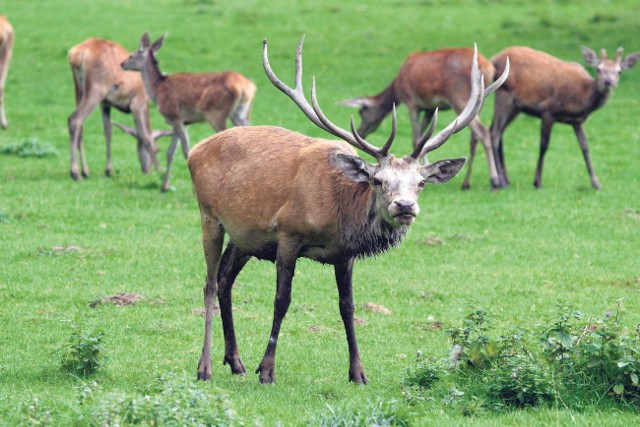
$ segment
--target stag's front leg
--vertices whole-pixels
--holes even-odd
[[[246,370],[240,358],[237,346],[233,321],[232,308],[232,287],[237,276],[241,270],[246,264],[250,257],[239,253],[237,249],[232,243],[228,243],[221,260],[218,275],[218,295],[223,328],[223,332],[225,340],[225,354],[223,364],[229,364],[233,374],[245,375]]]
[[[275,356],[278,337],[282,321],[286,315],[291,301],[291,287],[297,256],[297,250],[287,246],[287,244],[280,241],[278,251],[276,263],[277,273],[277,289],[274,304],[274,316],[270,338],[264,356],[256,371],[260,375],[259,379],[261,383],[275,383]]]
[[[211,345],[211,332],[214,304],[218,288],[217,279],[224,235],[224,231],[214,218],[213,218],[202,211],[201,215],[203,238],[203,246],[207,268],[207,273],[204,291],[205,319],[204,343],[200,360],[198,366],[197,380],[210,380],[212,376]]]
[[[346,333],[348,343],[350,360],[349,376],[349,380],[358,384],[367,384],[368,380],[360,359],[353,320],[354,316],[354,307],[352,291],[352,278],[354,258],[350,258],[343,262],[335,264],[335,273],[339,296],[339,306]]]

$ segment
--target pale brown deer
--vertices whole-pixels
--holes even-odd
[[[142,172],[146,173],[158,166],[157,157],[157,145],[152,137],[149,115],[149,100],[139,73],[121,70],[120,63],[130,55],[125,48],[113,41],[94,38],[90,38],[71,48],[68,53],[68,60],[71,67],[74,84],[76,110],[68,117],[68,124],[70,137],[71,177],[76,180],[89,176],[89,169],[86,162],[83,144],[83,123],[95,108],[100,104],[106,143],[106,161],[105,176],[112,176],[111,144],[112,130],[110,118],[111,107],[114,107],[123,112],[132,114],[137,131],[137,150]],[[78,153],[81,161],[81,173],[78,167]]]
[[[473,58],[473,50],[469,48],[455,48],[425,52],[413,53],[408,56],[394,80],[381,92],[374,96],[360,97],[342,101],[342,105],[359,108],[361,123],[357,131],[363,138],[375,131],[387,115],[392,111],[393,105],[406,104],[410,114],[414,144],[420,139],[436,110],[453,109],[458,115],[463,110],[469,98],[471,89],[470,80],[471,65]],[[471,171],[478,139],[482,141],[488,163],[491,188],[499,188],[499,179],[495,165],[489,129],[482,124],[479,117],[475,117],[469,125],[471,131],[470,150],[467,173],[463,183],[463,188],[468,190],[470,183]],[[485,58],[478,54],[478,61],[486,86],[494,80],[494,66]]]
[[[509,47],[490,59],[498,72],[503,69],[507,56],[511,62],[512,69],[506,82],[496,93],[494,117],[491,128],[491,134],[496,164],[503,186],[509,183],[504,157],[503,142],[503,135],[506,128],[521,112],[541,119],[540,150],[534,182],[535,187],[540,188],[542,184],[542,173],[544,157],[549,144],[552,127],[555,122],[570,124],[573,128],[584,157],[592,186],[600,191],[601,186],[590,160],[587,141],[583,126],[591,113],[605,104],[617,85],[622,72],[634,66],[640,58],[640,52],[631,53],[622,60],[622,48],[618,49],[614,60],[607,59],[606,52],[602,48],[600,60],[593,50],[587,47],[582,47],[582,54],[587,63],[596,69],[595,79],[578,63],[562,61],[546,53],[526,47]]]
[[[168,191],[170,168],[178,141],[181,142],[183,154],[187,159],[190,148],[186,125],[193,123],[207,121],[217,133],[227,128],[226,122],[228,118],[235,126],[248,126],[250,122],[250,112],[256,89],[255,84],[241,74],[231,71],[203,73],[177,73],[170,75],[162,75],[155,54],[163,45],[164,35],[151,44],[148,32],[143,34],[139,47],[122,64],[123,69],[128,70],[140,71],[148,94],[157,105],[159,111],[173,128],[173,138],[167,153],[167,163],[161,191]]]
[[[12,53],[14,41],[14,31],[8,19],[4,16],[0,16],[0,127],[6,129],[8,125],[4,105],[4,96],[5,84]]]
[[[262,384],[275,381],[275,355],[280,327],[291,300],[291,286],[297,259],[303,257],[334,266],[339,296],[339,307],[346,333],[350,357],[349,380],[358,383],[368,383],[359,355],[353,320],[352,276],[355,259],[381,253],[400,243],[419,213],[418,197],[427,183],[445,183],[456,175],[465,162],[464,158],[443,160],[430,164],[420,163],[427,153],[440,147],[453,134],[461,130],[476,116],[482,105],[484,84],[475,59],[471,75],[472,85],[470,99],[458,118],[433,137],[434,123],[420,139],[411,154],[398,158],[388,153],[396,135],[395,111],[393,115],[393,131],[381,149],[365,141],[355,130],[352,117],[350,132],[336,126],[322,112],[316,98],[314,81],[310,106],[302,90],[302,38],[296,56],[295,89],[288,87],[272,71],[268,58],[266,39],[263,44],[263,63],[268,77],[275,86],[289,96],[313,123],[341,141],[312,138],[283,128],[268,126],[236,127],[209,137],[194,147],[189,156],[188,163],[200,209],[207,274],[204,290],[205,318],[204,344],[198,367],[197,378],[207,380],[212,376],[210,347],[214,297],[218,295],[225,343],[224,364],[230,364],[231,373],[245,375],[245,369],[238,352],[232,314],[232,288],[235,278],[251,257],[276,262],[277,285],[272,329],[265,354],[256,371]],[[378,162],[371,165],[356,155],[355,148],[372,156]],[[222,251],[225,232],[229,237],[226,249]]]

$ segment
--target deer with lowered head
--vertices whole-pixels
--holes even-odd
[[[452,109],[459,115],[469,99],[471,89],[470,74],[474,51],[468,48],[455,48],[425,52],[413,53],[408,56],[394,80],[381,92],[374,96],[360,97],[341,101],[342,105],[359,108],[361,123],[358,129],[359,134],[364,137],[376,130],[385,117],[392,111],[394,105],[405,103],[410,113],[414,144],[419,140],[437,109]],[[482,141],[488,163],[491,188],[499,187],[499,179],[495,165],[489,129],[482,124],[479,117],[474,117],[469,125],[471,131],[470,150],[467,173],[462,186],[467,190],[470,186],[471,171],[478,139]],[[479,54],[478,61],[480,70],[484,77],[485,85],[493,81],[495,72],[492,63]]]
[[[455,133],[466,127],[482,107],[484,82],[476,61],[473,61],[471,95],[466,106],[456,120],[433,136],[435,121],[416,144],[412,153],[398,158],[389,152],[396,133],[395,111],[393,115],[393,129],[386,143],[379,148],[371,144],[357,133],[352,117],[351,132],[338,127],[327,118],[318,104],[314,80],[310,105],[302,90],[302,38],[298,46],[295,63],[295,88],[288,87],[274,73],[269,63],[266,39],[263,43],[263,64],[269,80],[290,98],[314,124],[341,140],[328,140],[309,137],[283,128],[270,126],[235,127],[200,141],[189,154],[188,164],[200,210],[207,275],[204,288],[205,320],[204,343],[197,374],[198,379],[208,380],[212,376],[211,353],[211,332],[214,298],[218,296],[225,344],[224,363],[229,365],[233,374],[245,375],[245,367],[239,355],[232,315],[232,287],[236,277],[251,257],[275,262],[277,273],[273,323],[265,354],[256,371],[261,383],[273,383],[275,379],[275,357],[280,328],[291,301],[291,286],[297,259],[302,257],[334,266],[339,298],[339,307],[347,337],[349,353],[349,380],[358,383],[367,383],[368,379],[360,359],[353,320],[352,276],[355,259],[381,253],[400,243],[419,213],[418,197],[425,185],[445,183],[457,174],[465,162],[464,158],[442,160],[429,164],[421,163],[426,154],[440,147]],[[356,154],[355,149],[371,155],[377,163],[368,163]],[[229,240],[223,252],[225,232]],[[499,84],[499,80],[489,88],[489,93]]]
[[[14,33],[11,24],[5,16],[0,16],[0,127],[6,129],[8,125],[4,106],[4,90],[9,64],[11,59],[14,40]]]
[[[136,127],[137,149],[142,172],[146,173],[158,166],[157,157],[157,144],[151,130],[149,115],[149,101],[139,73],[123,71],[119,65],[128,55],[128,50],[113,41],[94,38],[90,38],[68,50],[68,61],[71,68],[74,85],[76,110],[67,118],[70,137],[71,177],[76,180],[89,176],[89,169],[86,162],[83,144],[83,123],[95,108],[100,105],[106,142],[106,176],[112,176],[111,144],[112,130],[110,118],[112,106],[125,113],[131,113]],[[78,153],[80,157],[81,171],[78,165]]]
[[[251,108],[256,89],[255,84],[241,74],[232,71],[201,73],[177,73],[170,75],[162,75],[155,54],[163,46],[165,34],[152,44],[148,33],[144,33],[140,41],[140,46],[121,64],[123,69],[128,70],[140,71],[146,89],[150,97],[157,105],[159,111],[173,128],[172,142],[167,152],[167,164],[162,186],[162,192],[169,190],[169,178],[171,165],[178,141],[181,142],[183,154],[187,159],[190,148],[186,125],[193,123],[207,121],[217,133],[227,128],[226,122],[228,118],[235,126],[249,126]]]
[[[534,182],[536,188],[542,187],[542,173],[544,157],[549,144],[552,127],[555,122],[570,124],[573,128],[584,157],[592,186],[599,191],[602,187],[591,164],[586,136],[583,127],[584,122],[588,119],[591,113],[605,104],[617,85],[622,72],[634,66],[640,57],[640,52],[631,53],[622,59],[622,48],[618,49],[614,59],[608,59],[605,50],[602,48],[600,59],[589,47],[582,47],[582,54],[587,64],[595,68],[596,74],[595,79],[578,63],[562,61],[546,53],[526,47],[509,47],[490,59],[499,73],[504,67],[508,56],[512,68],[506,83],[496,91],[494,116],[491,128],[491,135],[496,162],[502,185],[509,185],[503,150],[503,135],[506,128],[521,112],[541,119],[540,150]]]

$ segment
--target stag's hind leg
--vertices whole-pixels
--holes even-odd
[[[224,338],[225,338],[225,349],[224,364],[229,364],[233,374],[245,375],[246,370],[240,358],[237,346],[233,321],[232,310],[232,288],[236,277],[249,260],[251,256],[242,255],[239,251],[232,243],[228,243],[221,260],[218,273],[218,296],[222,321]]]
[[[291,286],[295,268],[299,248],[297,244],[293,242],[287,243],[285,238],[280,238],[276,262],[277,276],[277,289],[274,304],[274,314],[271,335],[264,355],[256,371],[259,375],[259,381],[262,383],[275,383],[275,357],[278,338],[281,324],[288,310],[291,300]]]
[[[206,281],[204,289],[205,321],[204,343],[201,356],[198,366],[197,380],[210,380],[212,376],[212,366],[210,349],[211,347],[211,333],[212,321],[215,299],[218,289],[218,284],[217,280],[224,236],[224,231],[222,227],[215,218],[211,216],[201,208],[201,215],[203,239],[203,246],[207,270]]]

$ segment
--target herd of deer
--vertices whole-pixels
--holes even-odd
[[[294,88],[284,84],[275,74],[268,59],[267,40],[263,44],[263,64],[269,80],[299,107],[311,122],[340,140],[316,139],[275,126],[249,126],[251,106],[257,88],[248,78],[234,72],[162,75],[155,56],[165,37],[152,43],[145,32],[138,49],[130,54],[121,46],[108,40],[89,39],[71,49],[68,55],[75,87],[76,109],[68,119],[71,149],[71,176],[76,180],[89,175],[83,150],[82,123],[97,105],[101,105],[107,150],[106,174],[110,175],[111,106],[133,115],[135,128],[117,125],[138,140],[138,154],[143,173],[157,166],[158,137],[172,135],[162,190],[168,190],[170,164],[179,141],[188,164],[200,210],[207,275],[204,288],[205,320],[204,343],[197,373],[198,379],[211,379],[211,330],[215,296],[219,303],[225,343],[224,361],[235,375],[247,372],[238,352],[232,313],[232,287],[238,274],[251,257],[276,262],[277,278],[273,325],[265,353],[256,371],[262,384],[275,382],[275,355],[280,328],[291,301],[291,286],[297,259],[303,257],[334,266],[339,296],[339,306],[346,333],[350,358],[349,379],[359,384],[368,381],[360,359],[355,333],[352,288],[353,265],[357,258],[378,254],[398,244],[419,213],[418,197],[427,183],[447,183],[464,165],[467,159],[457,158],[428,163],[427,154],[443,145],[452,135],[469,125],[471,129],[470,161],[463,187],[468,188],[478,138],[483,142],[493,189],[509,185],[503,152],[503,132],[521,111],[542,120],[540,150],[534,185],[540,188],[543,162],[553,122],[572,124],[582,150],[594,188],[601,188],[592,166],[582,125],[593,111],[604,104],[617,84],[621,72],[634,66],[640,57],[640,51],[622,58],[622,48],[611,61],[603,49],[600,58],[586,46],[582,52],[586,62],[598,71],[593,79],[583,67],[525,47],[510,47],[488,61],[473,49],[447,49],[410,55],[391,84],[377,95],[346,100],[341,104],[359,108],[361,123],[357,130],[352,117],[350,131],[338,127],[321,111],[313,79],[310,104],[302,89],[302,38],[296,51]],[[413,128],[413,151],[399,158],[389,152],[396,135],[396,105],[406,103]],[[0,16],[0,107],[2,127],[6,128],[2,96],[13,39],[10,23]],[[217,133],[190,149],[186,124],[208,121]],[[391,112],[393,122],[390,136],[381,148],[364,140]],[[495,91],[494,121],[488,130],[477,117],[485,97]],[[149,97],[173,129],[169,131],[152,131],[149,118]],[[438,109],[453,108],[459,116],[441,131],[434,134]],[[356,154],[359,149],[377,161],[371,165]],[[237,127],[225,130],[227,118]],[[229,240],[223,251],[225,233]]]

